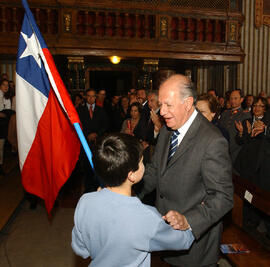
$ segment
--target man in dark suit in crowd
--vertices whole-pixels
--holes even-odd
[[[108,127],[108,119],[105,110],[95,104],[96,96],[96,91],[92,89],[88,89],[86,93],[86,105],[82,106],[77,109],[82,125],[84,134],[87,139],[91,149],[94,147],[97,137],[103,135],[107,131]],[[95,191],[99,184],[95,178],[89,162],[84,152],[83,151],[82,159],[83,157],[83,162],[85,173],[85,192]]]
[[[138,102],[142,105],[143,108],[147,103],[147,93],[145,89],[141,88],[142,89],[138,89],[137,92],[137,98]]]
[[[229,134],[230,138],[229,139],[229,144],[230,154],[232,161],[232,163],[234,163],[241,148],[241,146],[236,142],[235,138],[238,132],[235,126],[235,121],[239,122],[251,118],[251,114],[248,112],[244,112],[244,111],[241,106],[243,99],[242,93],[240,89],[234,89],[230,94],[229,103],[230,101],[231,109],[223,112],[219,121],[220,126],[226,130]]]
[[[142,141],[147,143],[148,144],[153,145],[156,143],[155,140],[159,131],[160,130],[155,130],[157,131],[156,135],[154,131],[155,126],[154,123],[159,121],[158,120],[159,113],[158,98],[158,92],[156,91],[150,91],[148,94],[148,99],[145,105],[146,105],[143,109],[139,122],[135,130],[134,131],[134,135]],[[160,125],[161,127],[161,123],[159,123]]]
[[[144,177],[144,188],[139,196],[142,197],[156,188],[157,192],[156,206],[159,211],[173,228],[183,230],[191,228],[196,240],[190,250],[182,252],[172,252],[164,259],[173,266],[193,267],[204,266],[216,266],[219,256],[219,249],[222,227],[221,218],[233,207],[233,191],[231,165],[228,149],[228,143],[217,128],[206,120],[195,108],[196,93],[187,77],[180,75],[173,75],[161,84],[159,91],[160,114],[165,120],[166,125],[161,130],[151,163],[147,165]]]
[[[150,115],[150,109],[148,105],[148,101],[147,96],[148,98],[147,91],[144,89],[138,89],[137,92],[137,100],[142,106],[142,112],[141,117],[144,117],[145,120],[149,119]]]
[[[86,105],[81,107],[77,110],[83,127],[83,131],[87,138],[90,143],[94,143],[97,137],[103,135],[106,131],[108,127],[108,119],[107,117],[104,109],[100,107],[95,104],[96,97],[96,93],[94,89],[89,89],[86,93]]]

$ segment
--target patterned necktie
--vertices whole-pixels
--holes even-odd
[[[93,110],[92,105],[90,105],[89,110],[90,117],[92,120],[93,116]]]
[[[178,147],[178,135],[181,133],[177,130],[176,129],[173,133],[172,137],[171,135],[169,150],[168,157],[168,161],[166,162],[169,162],[172,157],[177,149]]]

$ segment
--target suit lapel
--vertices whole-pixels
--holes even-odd
[[[190,147],[191,147],[192,141],[192,140],[196,135],[198,131],[201,121],[202,117],[201,117],[202,115],[198,113],[184,137],[178,148],[173,156],[166,167],[168,168],[179,158],[186,152],[187,152]],[[168,157],[168,153],[167,151],[167,155]]]
[[[169,150],[170,143],[170,139],[173,132],[168,130],[167,130],[165,135],[164,137],[163,148],[163,152],[161,156],[161,173],[162,173],[166,170],[167,166],[167,162]]]

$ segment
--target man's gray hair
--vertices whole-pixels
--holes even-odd
[[[179,93],[182,101],[189,97],[192,97],[194,101],[194,106],[196,103],[197,97],[197,93],[192,82],[187,76],[186,83],[183,84],[182,82],[177,84],[179,88]]]
[[[175,74],[173,75],[172,75],[161,83],[160,87],[162,87],[164,83],[171,79],[175,79],[176,87],[178,87],[181,100],[184,101],[186,98],[191,97],[193,98],[193,105],[197,104],[196,103],[197,97],[197,92],[192,82],[187,76],[180,74]],[[183,84],[183,80],[185,81]]]

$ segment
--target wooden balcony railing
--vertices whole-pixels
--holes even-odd
[[[84,55],[110,55],[115,52],[124,56],[163,57],[182,58],[189,59],[241,61],[244,55],[240,46],[240,29],[243,17],[239,10],[240,1],[218,0],[213,7],[213,1],[201,1],[197,0],[179,1],[152,0],[130,1],[126,0],[118,1],[90,1],[82,0],[80,6],[73,6],[79,1],[69,0],[47,1],[41,0],[38,6],[37,1],[29,1],[29,4],[48,46],[52,49],[52,53],[61,54]],[[11,4],[0,0],[0,53],[7,53],[16,54],[16,47],[24,12],[20,1],[14,0]]]

